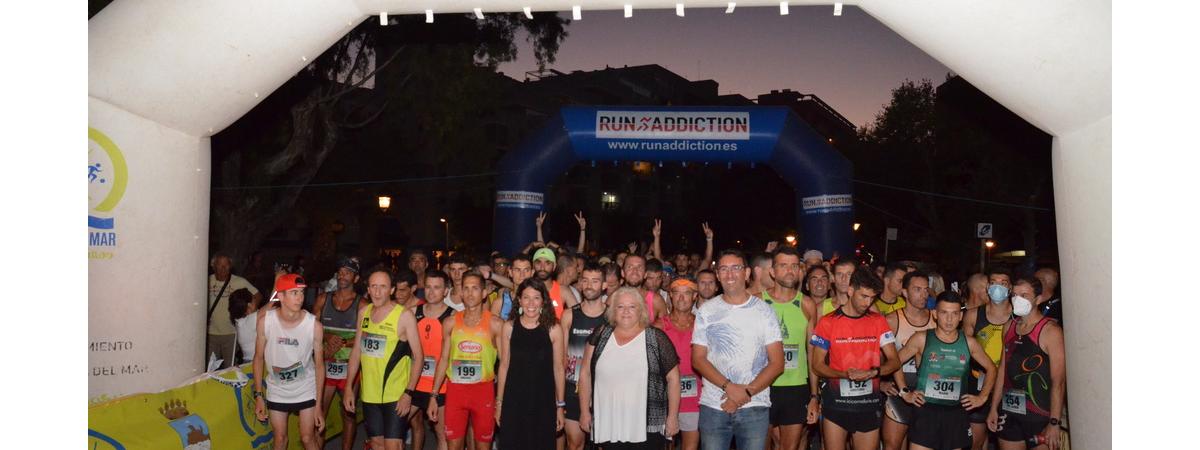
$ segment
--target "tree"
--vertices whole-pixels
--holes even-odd
[[[928,79],[915,82],[907,80],[894,90],[891,99],[871,125],[860,131],[861,144],[846,154],[855,164],[857,178],[867,182],[856,185],[856,196],[860,201],[859,210],[868,215],[884,216],[879,222],[905,229],[903,240],[894,244],[892,254],[907,250],[911,256],[940,263],[943,267],[970,268],[978,258],[978,248],[970,232],[976,222],[993,222],[999,230],[1015,230],[1028,253],[1036,254],[1038,228],[1046,229],[1046,217],[1035,209],[1004,205],[1028,205],[1046,209],[1050,190],[1049,138],[958,77],[950,77],[936,89]]]
[[[345,135],[383,122],[393,124],[404,122],[434,136],[447,136],[456,124],[446,111],[423,111],[423,116],[413,116],[414,96],[437,91],[426,84],[437,79],[453,87],[455,81],[480,75],[476,71],[442,72],[447,66],[427,62],[457,58],[461,69],[463,62],[493,72],[499,63],[516,58],[515,35],[523,29],[531,38],[539,64],[552,63],[559,44],[565,38],[567,21],[547,12],[528,20],[517,14],[494,14],[481,21],[465,15],[440,18],[437,25],[424,25],[416,17],[397,16],[398,26],[380,27],[372,18],[361,23],[250,113],[213,139],[214,192],[212,196],[211,243],[227,252],[239,266],[263,241],[289,217],[306,184],[310,182],[333,153],[353,151],[341,145]],[[363,89],[367,82],[375,82],[375,89]],[[412,120],[397,120],[397,113]]]

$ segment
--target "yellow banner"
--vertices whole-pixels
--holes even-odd
[[[268,424],[258,422],[255,417],[250,364],[217,373],[219,380],[206,376],[173,389],[157,393],[136,394],[90,406],[88,413],[89,424],[87,449],[92,450],[155,449],[270,449],[273,436]],[[340,399],[338,395],[326,415],[326,440],[342,432]],[[298,427],[298,415],[291,415],[289,423],[289,448],[302,449]]]

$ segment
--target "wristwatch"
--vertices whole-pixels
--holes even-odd
[[[255,399],[259,398],[263,396],[262,392],[254,389],[252,394]]]
[[[1059,419],[1055,418],[1050,418],[1049,420],[1049,424],[1055,426],[1059,426],[1060,424],[1061,423]]]
[[[901,389],[900,390],[901,394],[907,394],[913,391],[908,387],[907,386]]]

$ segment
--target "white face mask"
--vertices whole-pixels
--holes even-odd
[[[1033,305],[1031,301],[1021,296],[1015,296],[1012,298],[1013,312],[1016,316],[1024,317],[1031,313]]]

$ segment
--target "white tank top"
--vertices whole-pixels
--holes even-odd
[[[269,310],[264,319],[264,331],[267,341],[264,351],[265,367],[266,396],[267,400],[274,403],[298,403],[315,399],[316,389],[316,380],[313,357],[313,341],[315,316],[305,310],[303,319],[296,327],[288,329],[283,327],[278,317],[278,310]]]

